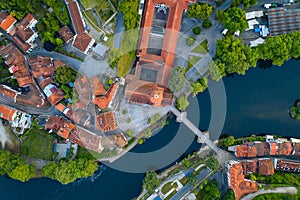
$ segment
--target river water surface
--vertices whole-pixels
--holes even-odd
[[[227,114],[223,132],[238,137],[253,134],[266,133],[287,136],[300,137],[300,121],[291,119],[288,114],[288,108],[293,104],[296,99],[300,99],[300,61],[290,60],[281,67],[273,67],[264,69],[260,68],[254,68],[249,70],[246,76],[239,76],[227,77],[223,79],[225,85],[227,98]],[[125,173],[106,167],[101,166],[95,176],[86,180],[81,180],[72,184],[65,186],[46,178],[31,180],[27,183],[23,183],[9,179],[3,176],[0,177],[0,199],[14,200],[21,199],[39,200],[48,199],[52,200],[61,199],[80,199],[115,200],[130,200],[136,196],[141,192],[142,182],[144,174]],[[142,145],[132,150],[138,152],[148,152],[159,148],[167,144],[174,136],[179,126],[173,119],[161,132]],[[209,93],[207,91],[197,97],[200,107],[201,112],[200,129],[207,129],[209,125],[211,106]],[[186,154],[199,149],[200,145],[194,141]],[[197,105],[191,104],[189,108],[188,112],[198,112],[199,109]],[[191,134],[187,129],[187,134]]]

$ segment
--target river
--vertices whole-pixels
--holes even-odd
[[[300,137],[300,121],[291,119],[288,114],[288,108],[293,104],[296,99],[300,98],[299,76],[300,72],[300,61],[290,60],[281,67],[274,67],[263,69],[258,67],[249,70],[246,76],[242,76],[236,75],[232,77],[227,77],[223,79],[225,86],[227,98],[227,114],[223,132],[237,137],[251,135],[249,134],[270,133],[286,136]],[[109,200],[129,200],[135,197],[141,192],[142,182],[144,174],[126,173],[102,166],[94,177],[79,181],[69,185],[63,186],[56,182],[46,178],[31,180],[26,183],[22,183],[15,181],[3,176],[0,177],[0,189],[1,199],[14,200],[21,199],[40,200],[47,199],[51,200],[62,199],[86,199]],[[163,130],[141,146],[136,147],[133,151],[138,152],[152,151],[167,144],[174,136],[179,126],[173,119]],[[201,129],[207,129],[209,125],[211,107],[209,92],[207,91],[197,97],[200,106],[201,116],[200,125]],[[190,153],[199,149],[200,145],[194,141],[186,153]],[[197,105],[193,104],[189,106],[189,111],[194,111],[199,109]]]

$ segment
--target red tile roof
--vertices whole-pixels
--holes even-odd
[[[84,105],[86,105],[90,102],[91,96],[89,85],[89,84],[88,80],[86,76],[81,76],[81,77],[76,79],[74,83],[74,86],[76,90],[79,95],[80,103]]]
[[[249,157],[247,158],[256,157],[257,155],[257,149],[255,143],[245,143],[241,145],[238,145],[236,148],[236,153],[235,151],[236,157]]]
[[[120,133],[117,133],[119,134],[113,136],[114,138],[114,140],[119,147],[121,148],[125,147],[128,143],[128,142],[124,135]]]
[[[265,176],[268,176],[274,174],[274,167],[273,160],[271,159],[263,159],[259,161],[259,173]]]
[[[96,123],[96,130],[101,130],[103,132],[112,131],[110,130],[115,130],[117,129],[117,125],[115,121],[115,118],[113,112],[107,112],[102,114],[101,114],[97,116]]]
[[[67,42],[74,37],[74,35],[70,28],[67,26],[65,26],[61,28],[59,32],[60,35],[64,41],[65,42]]]
[[[81,34],[85,32],[84,27],[84,25],[81,16],[80,11],[77,0],[65,0],[65,1],[67,5],[70,16],[75,30],[76,34]]]
[[[63,91],[59,88],[55,90],[48,98],[49,103],[53,106],[60,102],[64,97],[64,95]]]
[[[87,34],[85,33],[81,34],[79,34],[75,36],[75,39],[73,43],[73,46],[82,52],[86,53],[89,46],[93,39]]]
[[[290,160],[276,159],[276,170],[286,171],[291,172],[295,172],[299,173],[300,171],[300,162],[295,160]]]
[[[105,95],[106,93],[106,91],[103,86],[100,80],[96,77],[97,76],[93,77],[89,80],[91,89],[92,91],[92,95],[94,96]]]
[[[10,14],[6,11],[1,11],[0,14],[0,25],[9,15]]]

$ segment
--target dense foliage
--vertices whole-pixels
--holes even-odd
[[[120,51],[116,48],[112,48],[109,53],[108,62],[109,66],[113,69],[117,66],[118,66],[118,63],[120,59]]]
[[[248,28],[248,24],[245,16],[246,14],[247,13],[240,8],[236,7],[232,7],[228,9],[222,14],[222,19],[221,21],[225,28],[226,28],[232,33],[239,30],[239,31],[243,32],[244,31]]]
[[[50,178],[58,181],[63,184],[67,184],[74,181],[79,178],[85,178],[90,176],[94,174],[94,172],[98,169],[98,165],[95,161],[82,158],[80,158],[72,161],[68,161],[62,160],[59,163],[55,162],[51,162],[42,168],[43,175]]]
[[[291,117],[295,119],[299,119],[300,121],[300,101],[297,101],[294,106],[293,106],[289,109],[289,113]]]
[[[172,92],[177,92],[182,91],[186,84],[185,71],[185,69],[181,67],[176,67],[172,72],[170,76],[169,83],[168,81],[168,86]]]
[[[195,96],[199,93],[204,91],[208,86],[208,80],[205,76],[204,78],[200,79],[195,82],[191,84],[191,87],[193,91],[193,95]]]
[[[181,111],[183,111],[188,107],[189,103],[187,99],[187,96],[186,95],[182,95],[176,99],[176,107]]]
[[[124,0],[119,3],[119,8],[120,12],[124,14],[123,21],[124,19],[125,30],[132,29],[138,28],[139,24],[139,21],[140,17],[138,13],[139,3],[141,1],[137,0]]]
[[[289,186],[300,186],[300,176],[299,174],[284,172],[276,172],[276,173],[270,176],[264,176],[259,174],[255,174],[257,182],[269,184],[285,184]]]
[[[197,199],[208,200],[216,200],[220,198],[220,194],[221,195],[219,190],[218,189],[218,183],[210,180],[211,181],[207,181],[207,185],[206,183],[205,185],[200,191],[197,196]]]
[[[77,72],[70,68],[71,67],[66,66],[62,66],[60,67],[56,70],[55,77],[55,82],[62,84],[68,84],[70,82],[74,82],[76,80]]]
[[[1,0],[0,3],[0,9],[2,10],[6,10],[10,11],[13,16],[14,16],[19,20],[20,20],[29,12],[34,13],[36,10],[36,8],[41,7],[41,1],[31,0]]]
[[[211,170],[215,170],[219,168],[219,163],[217,159],[212,156],[206,160],[206,166],[210,168]]]
[[[223,145],[226,147],[233,145],[235,140],[233,136],[228,136],[230,137],[227,137],[223,139],[222,140]]]
[[[70,23],[70,19],[69,17],[67,8],[65,3],[63,2],[65,1],[57,0],[42,0],[46,5],[52,8],[55,15],[62,25],[69,25]]]
[[[151,193],[153,193],[156,187],[158,187],[160,184],[160,182],[158,178],[156,173],[154,171],[150,171],[148,172],[147,172],[145,177],[143,181],[143,188],[147,190]]]
[[[0,175],[2,175],[7,174],[10,178],[18,180],[23,182],[27,181],[32,177],[34,173],[34,169],[33,165],[31,165],[27,164],[25,160],[20,157],[19,155],[13,154],[7,151],[4,151],[0,150]]]
[[[300,200],[300,194],[298,191],[298,193],[293,195],[291,194],[280,194],[276,193],[270,194],[266,194],[260,195],[254,198],[253,200]]]
[[[241,39],[237,39],[232,36],[228,37],[223,38],[225,39],[219,40],[217,42],[217,48],[216,57],[221,61],[217,61],[223,63],[225,66],[225,71],[229,74],[235,73],[242,74],[244,75],[246,71],[247,70],[252,66],[256,66],[256,63],[259,57],[259,55],[256,49],[252,49],[248,46],[244,46]],[[221,69],[220,72],[222,72]]]
[[[231,189],[227,191],[223,197],[222,200],[235,200],[236,199],[235,196],[234,191]]]
[[[240,6],[238,5],[243,4],[244,8],[247,10],[249,7],[257,4],[257,0],[233,0],[231,4],[233,6]]]
[[[189,7],[187,14],[188,17],[202,19],[208,18],[211,14],[213,10],[213,6],[207,4],[195,3],[193,5],[192,3]]]
[[[226,37],[223,39],[217,41],[217,48],[215,62],[209,65],[211,79],[218,80],[223,76],[227,74],[237,73],[244,75],[246,71],[251,67],[255,67],[257,62],[259,59],[266,60],[272,60],[272,64],[280,66],[286,61],[291,58],[296,59],[300,57],[300,32],[293,32],[288,34],[284,34],[274,37],[268,37],[263,44],[257,47],[253,48],[248,47],[243,44],[241,39],[237,39],[232,36]]]
[[[207,18],[203,21],[202,26],[203,28],[207,28],[206,29],[211,27],[212,25],[212,21]]]
[[[197,26],[193,28],[192,31],[195,35],[199,35],[201,32],[201,28],[198,26]]]

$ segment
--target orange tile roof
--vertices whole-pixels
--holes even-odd
[[[288,156],[291,155],[291,154],[293,150],[292,143],[290,142],[281,142],[283,143],[278,143],[278,155],[284,155]]]
[[[20,39],[18,38],[20,37],[14,36],[13,35],[13,39],[23,51],[27,52],[31,47],[31,45],[28,45],[30,44],[24,42]]]
[[[256,157],[257,155],[257,149],[255,143],[244,143],[244,144],[236,146],[236,152],[235,150],[236,157],[248,157],[248,158],[252,157]]]
[[[100,109],[103,109],[108,108],[109,105],[111,101],[112,101],[115,94],[118,88],[118,84],[116,83],[114,83],[108,91],[105,96],[97,97],[93,99],[93,103],[97,105]]]
[[[300,162],[295,160],[291,160],[277,159],[277,160],[276,164],[277,162],[276,169],[278,170],[291,172],[295,172],[299,173],[300,171]]]
[[[273,143],[270,143],[270,153],[268,154],[272,155],[276,155],[277,151],[277,144],[275,142],[271,142]]]
[[[18,93],[18,92],[8,88],[7,86],[1,85],[0,86],[0,95],[10,98],[12,100],[13,100],[17,97]]]
[[[90,81],[90,85],[92,92],[92,94],[93,96],[104,95],[106,94],[106,91],[103,86],[101,82],[98,77],[95,76],[91,78]]]
[[[294,146],[294,150],[293,154],[296,156],[300,156],[300,143],[295,143]]]
[[[58,111],[63,112],[64,111],[66,107],[61,103],[58,103],[55,107]]]
[[[54,60],[53,63],[55,69],[56,69],[59,67],[67,65],[63,62],[59,60]]]
[[[79,95],[80,102],[78,102],[84,106],[88,104],[90,102],[91,96],[88,80],[86,76],[81,76],[81,77],[76,79],[74,83],[74,86],[76,90]]]
[[[7,31],[17,20],[11,15],[8,16],[8,17],[1,22],[0,26],[3,30]]]
[[[117,125],[115,121],[114,113],[112,112],[107,112],[102,114],[101,114],[97,116],[96,123],[96,130],[101,130],[103,132],[112,131],[110,130],[115,130],[117,129]]]
[[[12,118],[14,114],[16,111],[16,110],[3,105],[0,105],[0,117],[10,122],[12,121]]]
[[[64,98],[64,94],[62,90],[61,90],[59,87],[56,91],[51,94],[48,98],[49,103],[53,106],[57,104],[59,102]]]

